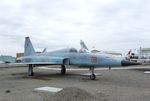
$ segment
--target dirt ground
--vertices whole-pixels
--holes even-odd
[[[102,75],[101,76],[97,76],[96,80],[90,80],[89,77],[85,77],[80,75],[80,74],[89,73],[89,71],[87,70],[67,71],[67,75],[60,75],[60,71],[58,70],[47,70],[36,68],[34,68],[35,76],[33,77],[28,77],[27,74],[27,67],[15,67],[11,68],[11,66],[8,68],[4,68],[0,67],[0,101],[57,101],[61,99],[66,101],[67,97],[72,97],[74,93],[75,97],[79,96],[81,100],[78,101],[84,101],[80,95],[81,95],[79,92],[85,92],[83,95],[86,96],[86,101],[118,101],[150,101],[150,74],[144,74],[144,71],[150,71],[150,66],[147,66],[136,69],[122,70],[96,70],[96,73],[102,73]],[[46,86],[62,88],[72,88],[74,89],[72,90],[64,91],[62,97],[61,92],[55,94],[51,94],[46,92],[42,92],[44,93],[34,91],[34,88],[40,87],[44,87],[42,86]],[[73,88],[75,88],[79,89],[77,90]],[[70,93],[65,93],[65,92],[69,92]]]

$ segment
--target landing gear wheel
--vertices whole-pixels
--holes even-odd
[[[28,70],[28,76],[34,76],[33,67],[32,65],[29,65]]]
[[[109,66],[109,70],[111,70],[111,66]]]
[[[95,80],[96,79],[96,75],[95,74],[91,74],[90,77],[91,80]]]
[[[28,76],[34,76],[34,74],[35,73],[32,72],[28,73]]]
[[[64,65],[62,65],[61,69],[61,73],[62,75],[66,74],[66,69]]]

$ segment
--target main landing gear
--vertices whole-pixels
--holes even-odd
[[[34,76],[33,67],[33,65],[31,64],[29,64],[28,71],[28,76]]]
[[[95,80],[96,79],[96,75],[94,73],[94,67],[90,67],[91,74],[90,77],[91,80]]]
[[[111,66],[109,66],[109,70],[111,70]]]
[[[61,73],[62,75],[66,74],[66,69],[65,65],[61,65]]]

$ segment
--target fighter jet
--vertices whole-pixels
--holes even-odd
[[[79,52],[74,48],[70,48],[62,49],[54,51],[41,53],[40,54],[36,54],[36,53],[31,42],[29,37],[25,37],[24,54],[24,55],[21,59],[21,64],[27,64],[28,66],[28,74],[29,76],[33,76],[34,75],[33,68],[34,67],[37,65],[60,65],[61,69],[61,74],[65,74],[66,72],[66,65],[84,66],[85,67],[89,68],[91,72],[90,77],[91,80],[93,80],[97,77],[96,76],[94,72],[94,68],[104,67],[108,67],[110,66],[112,67],[123,66],[138,65],[138,63],[131,62],[126,60],[118,59],[110,57],[100,54],[85,52],[81,53]]]
[[[121,58],[122,54],[120,53],[108,51],[104,51],[94,50],[96,49],[92,50],[89,50],[83,40],[80,40],[80,44],[81,48],[79,52],[86,52],[99,53],[111,56],[114,56],[119,57],[120,56]]]

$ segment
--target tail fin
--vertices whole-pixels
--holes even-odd
[[[85,44],[82,40],[80,40],[81,49],[78,51],[82,53],[86,52],[90,52]]]
[[[127,55],[131,55],[132,50],[130,49],[128,53],[127,54]]]
[[[88,50],[87,46],[85,44],[82,40],[80,40],[80,44],[82,49]]]
[[[131,54],[132,50],[130,49],[127,54],[125,58],[127,59],[125,60],[130,60],[132,55]]]
[[[42,53],[47,52],[47,48],[44,48],[44,51],[43,49]]]
[[[31,42],[29,37],[25,37],[25,41],[24,50],[24,56],[35,55],[36,53]]]

